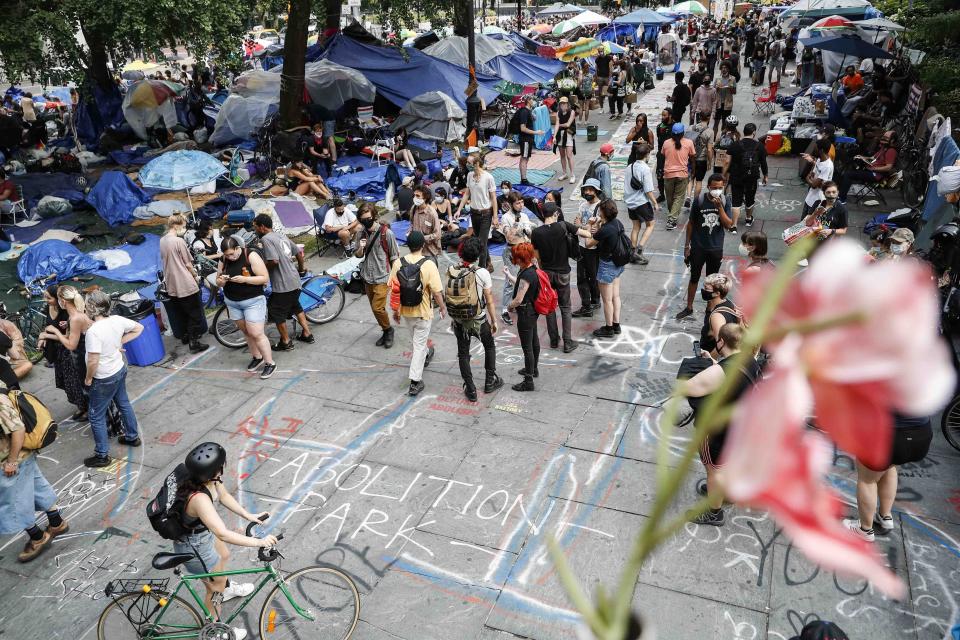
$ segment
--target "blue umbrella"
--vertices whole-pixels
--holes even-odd
[[[645,25],[645,26],[665,24],[673,22],[674,20],[648,8],[641,8],[625,15],[615,18],[613,22],[619,24]]]
[[[847,57],[892,59],[894,56],[886,51],[855,36],[849,35],[833,35],[824,37],[802,38],[798,40],[806,47],[835,52],[844,54],[839,67],[842,71]]]
[[[204,152],[192,150],[183,150],[165,153],[146,164],[139,174],[140,183],[145,187],[171,191],[186,190],[192,216],[193,208],[188,189],[207,183],[226,173],[227,169],[218,159]]]

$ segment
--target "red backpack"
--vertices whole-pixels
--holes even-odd
[[[538,269],[536,271],[539,281],[540,289],[537,297],[533,303],[535,311],[539,314],[544,315],[553,313],[558,308],[558,296],[551,284],[548,276],[545,271]]]

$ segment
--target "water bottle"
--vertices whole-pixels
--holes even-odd
[[[15,237],[13,233],[12,232],[8,234],[9,240],[11,244],[15,243]]]

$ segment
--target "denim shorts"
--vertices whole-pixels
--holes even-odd
[[[598,268],[597,279],[598,283],[607,285],[612,283],[623,274],[625,268],[624,266],[616,267],[612,261],[600,259]]]
[[[0,473],[0,535],[8,535],[20,532],[36,523],[36,512],[49,510],[56,503],[57,497],[52,487],[41,473],[35,455],[30,455],[21,461],[16,474],[9,477]]]
[[[267,305],[265,296],[260,295],[253,298],[243,300],[235,301],[225,297],[224,300],[227,307],[229,319],[236,321],[241,320],[254,323],[266,323]]]
[[[197,533],[189,534],[178,540],[174,541],[174,553],[193,553],[199,556],[188,561],[183,565],[188,574],[210,573],[220,563],[220,557],[214,545],[215,537],[209,530]]]

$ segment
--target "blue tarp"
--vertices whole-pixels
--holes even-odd
[[[101,262],[83,253],[71,244],[60,240],[46,240],[28,247],[21,255],[17,264],[17,270],[19,278],[25,283],[38,277],[45,277],[55,273],[57,281],[61,282],[78,275],[93,272],[102,266]]]
[[[354,191],[360,199],[375,201],[384,199],[386,191],[384,183],[389,164],[378,167],[374,166],[359,172],[351,173],[336,177],[332,177],[326,180],[327,185],[343,194],[349,191]],[[401,178],[411,174],[410,170],[397,166]]]
[[[11,177],[12,181],[22,188],[24,196],[30,209],[44,196],[49,195],[66,199],[75,205],[84,202],[84,194],[76,180],[82,176],[77,174],[59,173],[29,173]]]
[[[514,31],[504,35],[500,34],[490,34],[489,37],[501,39],[505,38],[514,43],[518,50],[533,54],[536,54],[540,46],[544,44]]]
[[[78,136],[86,145],[96,145],[102,132],[109,127],[120,127],[125,121],[122,110],[122,103],[123,97],[116,86],[112,86],[107,92],[95,86],[92,92],[92,100],[86,91],[82,91],[76,117],[76,125]]]
[[[564,69],[566,64],[559,60],[553,60],[527,53],[517,52],[506,56],[497,56],[488,61],[486,65],[493,75],[507,81],[525,85],[537,83],[547,83],[558,73]]]
[[[110,151],[109,155],[113,162],[119,165],[143,165],[148,163],[153,157],[145,157],[144,154],[151,149],[144,147],[136,147],[129,151],[123,150]]]
[[[378,94],[402,108],[410,99],[430,91],[439,91],[453,98],[462,108],[466,108],[464,90],[467,85],[467,76],[463,68],[448,62],[434,58],[415,49],[407,48],[403,53],[393,48],[365,45],[342,34],[337,34],[324,51],[323,58],[361,72],[376,87]],[[493,87],[501,80],[494,77],[477,74],[479,97],[489,105],[499,95]]]
[[[102,218],[113,226],[131,223],[134,218],[132,214],[133,210],[139,206],[150,202],[151,198],[145,191],[131,181],[124,173],[117,171],[106,171],[100,178],[96,185],[86,196],[86,201],[95,208]]]
[[[617,42],[620,38],[632,37],[636,39],[638,29],[636,25],[630,24],[611,24],[600,29],[595,38],[600,41],[604,41]]]
[[[131,258],[131,262],[126,265],[112,269],[100,268],[95,274],[115,281],[128,282],[135,282],[139,281],[152,282],[156,280],[157,271],[161,269],[159,246],[159,235],[146,233],[144,242],[138,245],[125,244],[110,248],[127,252]]]
[[[676,21],[676,17],[668,17],[648,8],[641,8],[625,15],[615,18],[613,22],[619,24],[642,25],[646,27],[652,25],[659,25]]]

